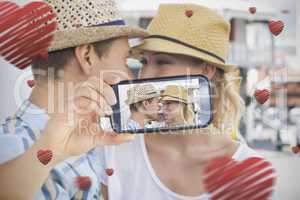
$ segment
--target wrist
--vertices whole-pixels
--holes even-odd
[[[41,135],[41,136],[37,142],[35,144],[35,148],[34,146],[36,157],[36,158],[40,163],[39,159],[39,155],[44,154],[50,155],[51,157],[49,161],[46,165],[47,166],[48,166],[51,168],[61,162],[68,158],[68,156],[63,154],[52,142],[47,135]]]

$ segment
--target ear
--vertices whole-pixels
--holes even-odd
[[[214,76],[216,72],[216,67],[213,65],[206,63],[205,63],[202,65],[203,73],[206,77],[207,75],[207,77],[210,81]]]
[[[150,103],[146,100],[142,102],[143,107],[146,108],[149,104]]]
[[[85,75],[90,75],[92,70],[91,53],[92,55],[92,47],[91,45],[83,44],[85,45],[81,45],[75,48],[75,56],[77,60],[80,65],[81,70],[82,70]]]

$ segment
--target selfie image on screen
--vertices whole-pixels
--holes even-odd
[[[211,111],[210,88],[207,79],[200,77],[181,78],[161,80],[157,79],[143,82],[123,84],[118,85],[119,113],[119,121],[122,132],[147,132],[150,130],[160,130],[176,128],[193,127],[199,127],[207,125],[211,119]]]

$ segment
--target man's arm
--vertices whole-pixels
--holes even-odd
[[[44,137],[42,137],[23,154],[19,156],[15,159],[0,165],[0,189],[1,187],[0,199],[28,199],[32,200],[37,192],[40,188],[47,178],[52,168],[59,161],[56,157],[46,166],[40,163],[36,156],[36,152],[41,149],[47,149],[48,147]]]
[[[50,172],[53,167],[60,162],[71,156],[80,155],[87,152],[95,147],[110,144],[119,144],[133,139],[132,135],[117,135],[113,133],[108,133],[99,129],[98,121],[94,120],[94,114],[96,113],[98,117],[105,115],[107,111],[103,110],[99,107],[97,107],[93,114],[89,113],[79,116],[75,123],[74,127],[67,124],[68,120],[65,114],[55,114],[51,115],[47,125],[40,138],[21,155],[14,159],[0,165],[0,189],[1,187],[0,199],[33,199],[49,175]],[[43,165],[37,158],[37,152],[42,149],[47,149],[51,150],[53,154],[53,158],[47,165]],[[91,102],[97,105],[100,98],[104,98],[100,91],[95,91],[98,95],[95,100],[81,96],[81,101],[91,101],[84,105],[90,105]],[[89,84],[96,84],[93,90],[101,83],[93,81]],[[110,86],[106,84],[106,89],[113,90]],[[114,94],[112,90],[106,93]],[[110,102],[108,98],[105,102]],[[85,125],[80,124],[82,121]]]

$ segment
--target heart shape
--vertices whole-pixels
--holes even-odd
[[[91,180],[92,179],[88,176],[79,176],[75,178],[75,184],[80,190],[85,191],[89,189],[92,183]]]
[[[275,172],[270,163],[262,158],[256,157],[252,157],[245,160],[241,162],[234,161],[233,159],[226,157],[221,157],[213,160],[205,167],[204,172],[205,177],[204,182],[205,187],[207,191],[211,194],[211,199],[214,200],[220,199],[225,200],[237,200],[251,199],[256,200],[268,199],[272,193],[273,186],[275,182]]]
[[[296,145],[298,146],[294,146],[292,147],[292,151],[295,155],[296,154],[300,153],[300,145]]]
[[[52,151],[47,149],[45,150],[42,149],[37,152],[37,157],[40,162],[45,165],[47,165],[52,159],[53,155]]]
[[[34,87],[36,83],[35,80],[27,80],[27,85],[31,88],[33,88]]]
[[[256,90],[254,94],[255,97],[258,103],[263,104],[269,99],[270,95],[270,94],[269,90],[265,89],[261,90]]]
[[[51,7],[47,3],[41,2],[32,2],[22,7],[17,6],[16,4],[8,1],[0,1],[0,55],[6,60],[20,69],[24,69],[31,64],[36,57],[47,58],[47,50],[53,38],[53,34],[56,29],[57,23],[53,21],[56,16],[53,12]]]
[[[193,11],[191,10],[186,10],[185,15],[190,18],[191,17],[193,16]]]
[[[257,10],[256,7],[251,7],[250,6],[249,11],[251,14],[255,14]]]
[[[114,172],[115,171],[111,168],[107,168],[106,170],[105,168],[105,171],[108,176],[112,176]]]
[[[268,23],[269,29],[273,35],[277,36],[282,32],[284,28],[284,24],[283,22],[279,20],[280,21],[271,21]]]
[[[289,10],[285,9],[280,12],[283,14],[289,14],[291,12]]]

